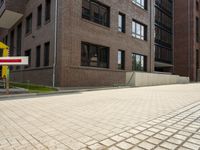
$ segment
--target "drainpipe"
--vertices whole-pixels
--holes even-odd
[[[53,79],[52,82],[53,80],[52,86],[55,87],[56,75],[56,71],[57,57],[57,24],[58,10],[58,0],[55,0],[55,24],[54,29],[55,27],[54,32],[54,39],[55,37],[54,42],[54,51],[53,66]]]
[[[153,14],[152,9],[153,5],[152,7],[153,3],[154,2],[150,1],[150,72],[154,72],[154,70],[152,70],[152,13],[154,17],[154,12]],[[154,30],[153,29],[153,31],[154,31]],[[154,66],[154,68],[155,68],[155,67]]]

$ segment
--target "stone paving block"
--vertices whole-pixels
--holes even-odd
[[[137,133],[141,132],[141,131],[134,129],[130,129],[132,130],[127,131],[133,134],[137,134]]]
[[[107,149],[110,150],[122,150],[120,149],[115,146],[112,147]]]
[[[154,133],[158,133],[160,130],[156,128],[150,128],[147,130],[154,132]]]
[[[148,142],[156,145],[160,144],[160,143],[163,141],[153,137],[148,138],[150,139],[147,139]]]
[[[132,134],[125,132],[124,132],[120,134],[119,135],[125,138],[128,138],[132,136]]]
[[[132,138],[127,139],[126,141],[134,145],[135,145],[141,142],[141,140],[131,137]]]
[[[185,136],[178,134],[176,134],[172,137],[182,140],[186,140],[187,138],[187,136]]]
[[[117,135],[112,137],[111,138],[111,139],[117,142],[119,142],[125,139],[125,138]]]
[[[169,132],[170,132],[174,133],[178,131],[178,130],[171,128],[166,128],[165,130]]]
[[[105,148],[106,147],[100,144],[96,143],[96,144],[89,146],[88,147],[89,149],[94,150],[104,150]]]
[[[168,137],[164,135],[157,133],[159,134],[157,134],[152,137],[158,138],[156,139],[164,140],[168,138]]]
[[[149,137],[145,135],[140,133],[140,134],[135,135],[134,137],[141,140],[144,140],[148,138]]]
[[[146,130],[141,133],[144,134],[148,136],[151,136],[155,134],[155,133],[148,130]]]
[[[143,142],[139,144],[139,147],[143,148],[147,150],[151,150],[157,146],[155,145],[147,142]]]
[[[87,141],[86,145],[90,145],[89,146],[94,144],[98,142],[97,140],[92,140],[88,142]]]
[[[165,142],[160,145],[160,146],[171,150],[175,150],[178,146],[178,145],[167,142]]]
[[[200,148],[200,146],[197,145],[193,143],[187,142],[183,144],[183,148],[184,147],[194,150],[199,150]]]
[[[131,144],[126,142],[122,142],[116,145],[116,146],[122,149],[127,150],[134,146],[134,145]]]
[[[161,131],[160,134],[167,136],[170,136],[174,133],[169,132],[164,130],[165,131]]]
[[[85,136],[78,138],[77,140],[83,143],[86,143],[92,140],[92,138]]]
[[[173,137],[170,137],[167,141],[174,144],[179,144],[179,145],[185,141],[183,140],[177,139]]]
[[[191,132],[179,131],[178,134],[186,136],[189,136],[193,134]]]
[[[139,147],[133,147],[135,148],[131,148],[131,150],[145,150]]]
[[[134,128],[137,130],[142,131],[143,131],[147,129],[147,128],[140,126],[138,126]]]
[[[106,146],[109,147],[115,144],[116,142],[112,140],[108,139],[105,140],[100,142],[101,144]]]
[[[190,142],[196,144],[200,146],[200,140],[199,139],[191,138],[187,140]]]
[[[200,134],[194,134],[192,137],[200,140]]]
[[[159,146],[154,149],[155,150],[170,150]]]

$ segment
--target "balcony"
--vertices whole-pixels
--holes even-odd
[[[0,0],[0,28],[10,29],[13,25],[15,25],[16,22],[20,20],[23,16],[24,11],[26,3],[29,0]]]

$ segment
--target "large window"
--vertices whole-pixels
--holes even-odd
[[[33,32],[32,31],[32,12],[26,19],[26,34]]]
[[[46,23],[48,21],[50,21],[51,17],[51,0],[46,0],[45,3],[45,19]]]
[[[133,20],[132,23],[132,36],[139,39],[143,40],[147,40],[147,26],[144,25],[138,22]]]
[[[172,63],[172,50],[166,47],[162,47],[157,45],[155,47],[155,61],[163,62],[168,63]]]
[[[106,6],[100,3],[95,0],[82,0],[82,17],[86,19],[90,20],[94,22],[105,26],[109,26],[110,11],[109,7]]]
[[[88,43],[82,42],[81,59],[81,65],[84,66],[96,67],[105,68],[109,68],[109,48],[107,47],[102,46],[98,45],[96,45]]]
[[[118,18],[118,31],[121,32],[125,33],[126,24],[125,21],[126,23],[125,14],[119,13]]]
[[[37,27],[40,27],[42,24],[42,5],[39,5],[37,9]]]
[[[138,54],[132,54],[132,65],[133,63],[132,68],[134,71],[146,71],[146,64],[147,62],[146,58],[147,60],[146,56]]]
[[[147,9],[147,0],[132,0],[133,3],[140,7],[144,9]]]
[[[124,70],[125,68],[125,51],[121,50],[119,50],[118,53],[118,69],[120,70]]]
[[[49,66],[49,62],[50,48],[50,42],[48,42],[44,44],[44,66]]]

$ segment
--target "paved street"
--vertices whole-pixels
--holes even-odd
[[[175,149],[184,150],[199,150],[200,146],[200,84],[190,84],[188,85],[176,85],[135,88],[119,89],[78,93],[45,97],[32,98],[0,101],[0,150],[8,150],[12,149],[19,150],[30,150],[34,149],[43,150],[47,149],[54,150],[99,150],[103,149],[116,150],[123,150],[127,149],[136,150],[150,149],[163,150],[171,150]]]

